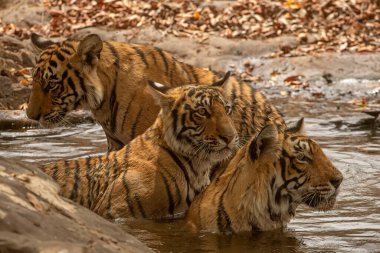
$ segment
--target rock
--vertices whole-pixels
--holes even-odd
[[[151,250],[135,238],[124,231],[117,225],[102,218],[89,210],[58,195],[59,188],[55,182],[31,164],[0,158],[0,252],[21,252],[25,253],[34,252],[145,252],[151,252]]]
[[[0,110],[0,130],[20,129],[25,128],[35,127],[39,127],[39,123],[36,121],[28,119],[24,110]],[[76,110],[78,111],[73,111],[67,114],[65,118],[66,122],[74,125],[76,124],[91,123],[95,122],[92,116],[91,112],[83,110]]]

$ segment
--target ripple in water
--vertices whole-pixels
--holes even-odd
[[[361,130],[355,131],[339,130],[325,120],[317,118],[306,118],[306,132],[321,144],[327,154],[344,175],[344,179],[336,207],[333,211],[325,212],[315,212],[306,207],[299,208],[296,217],[290,224],[286,231],[278,231],[268,232],[251,235],[228,236],[206,233],[190,234],[182,229],[183,221],[164,222],[142,221],[128,222],[128,226],[122,225],[126,230],[136,236],[150,247],[159,252],[364,252],[379,252],[380,248],[380,139],[378,134],[372,135],[367,131]],[[0,156],[38,163],[64,158],[69,158],[106,152],[106,139],[100,126],[94,125],[81,125],[73,128],[33,129],[21,132],[14,131],[6,132],[0,132]]]

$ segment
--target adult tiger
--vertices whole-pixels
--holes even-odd
[[[188,84],[211,84],[217,79],[213,72],[202,68],[196,68],[177,60],[169,54],[157,48],[149,46],[109,41],[102,41],[98,35],[93,34],[89,35],[80,41],[68,40],[58,43],[43,39],[36,34],[32,34],[31,41],[41,51],[33,75],[33,86],[27,109],[27,115],[30,119],[39,120],[43,125],[52,126],[60,123],[67,112],[75,109],[80,105],[89,108],[106,133],[109,150],[118,150],[135,137],[145,131],[154,121],[160,109],[148,94],[146,88],[148,79],[163,83],[170,87]]]
[[[242,149],[235,155],[222,175],[212,181],[205,191],[196,197],[190,207],[187,216],[188,226],[193,230],[205,230],[215,232],[235,233],[277,229],[285,226],[295,214],[297,206],[302,203],[314,208],[325,211],[333,207],[343,178],[341,172],[335,168],[331,162],[325,155],[318,144],[303,134],[303,119],[301,119],[296,126],[287,130],[283,141],[279,141],[277,128],[272,125],[266,127]]]
[[[209,171],[214,164],[228,158],[234,151],[238,142],[238,137],[231,118],[230,101],[224,97],[222,93],[227,79],[223,79],[210,86],[183,86],[172,89],[151,83],[150,91],[162,108],[155,122],[146,132],[132,140],[129,144],[119,151],[110,152],[106,155],[52,163],[40,168],[61,185],[61,194],[107,218],[133,217],[158,219],[182,214],[189,206],[194,196],[209,184]]]

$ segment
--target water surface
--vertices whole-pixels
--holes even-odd
[[[183,221],[167,221],[163,222],[143,221],[131,221],[126,225],[121,225],[124,229],[137,237],[157,252],[380,252],[380,129],[376,132],[367,125],[356,124],[355,128],[346,122],[357,122],[362,115],[358,112],[341,112],[336,106],[327,104],[318,105],[324,112],[315,108],[315,103],[304,102],[296,104],[283,106],[284,114],[291,116],[288,120],[296,120],[296,115],[306,116],[306,130],[308,134],[320,143],[327,155],[343,173],[344,179],[335,209],[328,212],[316,212],[307,207],[302,207],[298,209],[296,217],[289,225],[287,230],[283,231],[264,232],[253,235],[228,236],[208,233],[190,234],[183,230]],[[17,130],[0,132],[0,156],[38,163],[64,158],[69,158],[106,152],[106,139],[99,125],[86,124],[66,128]]]

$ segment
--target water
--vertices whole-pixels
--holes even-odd
[[[287,120],[296,120],[295,114],[306,116],[306,130],[308,134],[320,143],[327,155],[343,173],[344,179],[335,209],[328,212],[315,212],[306,207],[299,208],[296,217],[289,225],[287,230],[261,233],[253,235],[246,234],[237,236],[229,236],[207,233],[191,234],[184,230],[182,221],[155,222],[151,221],[130,221],[121,226],[128,232],[136,236],[154,250],[160,252],[380,252],[380,130],[375,131],[368,126],[357,124],[354,129],[349,122],[357,121],[362,115],[357,112],[337,111],[336,107],[328,104],[320,104],[318,108],[323,108],[323,114],[314,107],[316,103],[306,102],[297,105],[288,103],[282,109],[286,115],[292,116]],[[89,124],[68,128],[16,130],[0,132],[0,156],[38,163],[64,158],[69,158],[101,153],[106,150],[106,140],[100,126]]]

